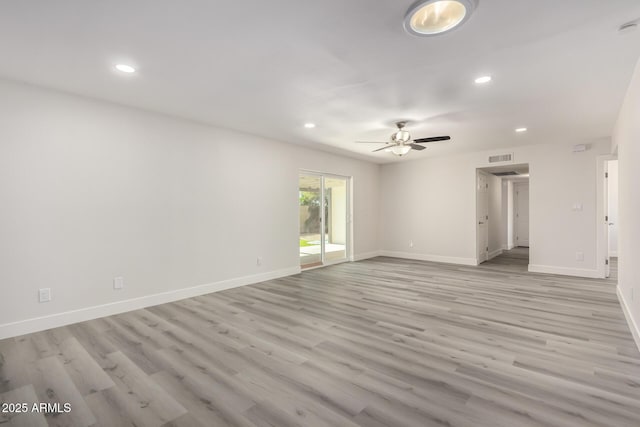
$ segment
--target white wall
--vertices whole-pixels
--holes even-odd
[[[618,256],[618,236],[619,218],[618,207],[619,203],[618,186],[618,160],[613,160],[608,162],[608,211],[609,221],[612,225],[609,226],[609,252],[610,256],[614,257]]]
[[[0,336],[20,327],[9,323],[238,278],[261,278],[295,272],[298,267],[298,171],[304,169],[353,176],[354,244],[356,258],[378,251],[379,169],[377,165],[188,121],[0,80],[0,285]],[[38,304],[37,289],[52,287],[53,302]],[[123,291],[112,290],[112,278],[124,275],[126,285]],[[262,266],[257,266],[256,257],[263,257]]]
[[[491,151],[383,165],[381,171],[381,218],[405,218],[405,221],[395,221],[392,226],[383,223],[380,229],[381,243],[384,254],[398,256],[473,264],[476,260],[475,235],[475,168],[488,167],[488,156],[503,151]],[[598,275],[596,260],[596,157],[610,151],[610,141],[593,142],[587,152],[573,153],[570,145],[540,145],[512,148],[503,152],[514,152],[514,163],[528,163],[530,168],[530,268],[536,271],[592,277]],[[571,210],[574,203],[581,203],[584,209],[578,212]],[[576,261],[577,251],[584,252],[585,261]],[[411,249],[408,244],[412,239],[414,245]]]
[[[623,105],[618,118],[613,137],[614,145],[618,149],[619,185],[619,239],[618,243],[619,261],[618,281],[619,295],[628,320],[639,348],[640,348],[640,277],[640,244],[640,185],[640,127],[640,66],[640,62],[635,71]]]

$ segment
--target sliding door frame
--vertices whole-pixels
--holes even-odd
[[[305,268],[305,270],[351,261],[353,260],[352,243],[353,230],[352,219],[352,177],[341,175],[303,169],[298,172],[298,176],[305,175],[319,177],[321,182],[321,189],[320,193],[321,199],[320,219],[321,233],[321,265],[316,267]],[[346,216],[345,257],[340,259],[328,262],[326,259],[325,248],[325,226],[326,222],[324,204],[325,196],[326,192],[325,187],[325,181],[327,178],[342,179],[346,181]],[[298,229],[301,227],[298,224]]]

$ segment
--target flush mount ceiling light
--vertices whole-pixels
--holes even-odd
[[[114,67],[119,71],[125,73],[135,73],[136,69],[132,66],[124,64],[118,64]]]
[[[317,126],[313,123],[306,123],[305,122],[304,127],[308,129],[312,129],[316,127]]]
[[[520,133],[528,132],[526,131],[529,130],[525,127],[523,127],[515,129],[515,132]]]
[[[450,31],[459,26],[469,19],[477,4],[477,0],[418,0],[409,9],[404,20],[404,27],[406,31],[413,35],[420,36],[432,36],[444,33]]]

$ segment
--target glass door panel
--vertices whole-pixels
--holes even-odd
[[[323,260],[322,255],[323,243],[322,234],[322,213],[321,209],[324,204],[322,201],[322,177],[317,175],[301,174],[299,177],[299,213],[300,223],[299,237],[300,243],[299,247],[300,259],[300,264],[303,268],[321,265]]]
[[[347,256],[347,248],[348,228],[347,224],[348,206],[348,178],[324,177],[324,211],[325,217],[323,234],[324,250],[324,262],[329,263],[346,260]]]

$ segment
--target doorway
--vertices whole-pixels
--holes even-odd
[[[607,236],[607,246],[609,263],[606,266],[606,277],[612,278],[617,280],[618,250],[618,160],[611,160],[607,162],[606,184],[607,188],[606,192],[607,196],[606,228]]]
[[[299,176],[299,248],[300,264],[303,269],[347,261],[350,250],[350,177],[310,172],[301,172]]]
[[[615,155],[598,156],[598,175],[599,175],[597,192],[598,204],[598,214],[597,231],[598,239],[597,247],[598,269],[599,277],[609,278],[617,280],[618,234],[618,161]]]
[[[476,180],[477,204],[476,214],[477,218],[477,262],[480,264],[489,260],[489,176],[487,172],[478,169]]]
[[[529,164],[519,164],[480,168],[476,170],[476,212],[477,264],[489,268],[507,269],[511,271],[527,271],[529,262]]]
[[[529,181],[514,182],[514,216],[515,224],[514,228],[515,234],[515,246],[529,248]]]

